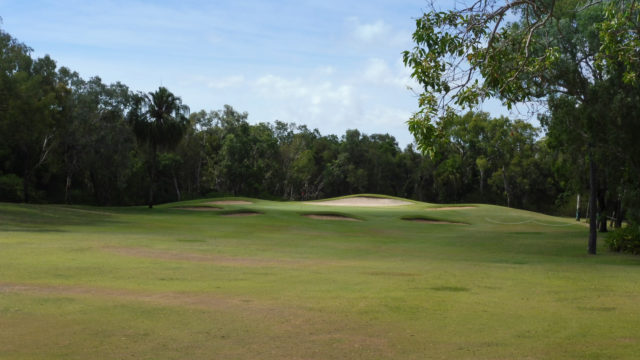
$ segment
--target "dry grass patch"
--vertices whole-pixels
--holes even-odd
[[[302,261],[297,261],[286,259],[272,259],[256,258],[234,257],[177,252],[137,247],[105,247],[103,250],[125,256],[171,261],[182,261],[204,263],[208,263],[218,265],[254,267],[273,266],[285,266],[300,265]]]
[[[204,311],[201,316],[219,317],[215,314],[226,314],[223,320],[211,329],[226,325],[225,320],[233,319],[247,328],[239,327],[240,331],[228,334],[228,341],[234,344],[242,344],[240,349],[237,345],[228,348],[218,349],[206,356],[197,352],[192,355],[188,349],[185,358],[198,358],[197,354],[205,358],[217,358],[221,351],[227,351],[226,355],[218,358],[229,359],[251,359],[256,354],[263,354],[257,358],[272,359],[307,359],[348,358],[392,358],[396,350],[386,338],[386,328],[327,313],[281,303],[243,296],[232,296],[210,293],[180,292],[162,292],[94,287],[32,284],[0,283],[0,295],[12,293],[41,297],[66,297],[107,300],[114,302],[134,302],[155,306],[168,306],[180,309],[196,309]],[[144,356],[130,356],[134,358],[167,358],[160,351],[156,357]],[[262,338],[249,329],[257,327],[264,333]],[[121,342],[125,347],[128,342]]]

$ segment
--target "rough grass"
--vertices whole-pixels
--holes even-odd
[[[493,206],[428,213],[430,218],[469,225],[431,224],[402,221],[402,217],[416,217],[437,205],[420,203],[404,207],[350,209],[348,215],[364,221],[321,221],[305,218],[301,214],[332,212],[326,206],[247,199],[252,205],[220,205],[220,212],[176,211],[173,206],[200,206],[214,199],[164,205],[151,210],[144,207],[105,208],[0,204],[0,359],[378,359],[604,359],[635,359],[640,350],[640,260],[636,257],[607,253],[602,245],[596,257],[586,255],[587,228],[571,220]],[[229,218],[220,214],[254,211],[261,216]]]

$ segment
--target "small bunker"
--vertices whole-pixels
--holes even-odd
[[[252,202],[243,200],[217,200],[219,201],[214,201],[208,202],[205,204],[220,205],[245,205],[252,204]]]
[[[361,221],[361,220],[344,214],[334,213],[310,213],[308,214],[302,214],[302,216],[312,219],[319,220],[324,220],[345,221]]]
[[[454,222],[450,221],[433,219],[417,216],[407,216],[401,218],[402,220],[420,223],[429,224],[443,224],[464,225],[468,225],[468,224],[460,222]]]

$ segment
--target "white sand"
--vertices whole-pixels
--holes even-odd
[[[394,206],[409,205],[413,203],[406,201],[386,198],[364,197],[352,197],[350,198],[339,199],[333,200],[313,202],[306,202],[306,204],[316,205],[331,206],[347,206],[370,207],[383,207]]]

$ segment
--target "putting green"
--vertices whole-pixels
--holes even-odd
[[[311,203],[265,201],[245,198],[220,198],[161,205],[149,211],[146,207],[106,208],[41,205],[0,204],[0,359],[409,359],[569,359],[636,358],[640,350],[640,258],[608,253],[600,246],[598,256],[586,256],[587,228],[573,220],[489,205],[438,205],[410,201],[403,206],[330,206]],[[309,214],[357,219],[353,221],[335,221],[307,218]],[[202,209],[213,202],[217,211],[181,211],[175,208]],[[426,219],[440,223],[414,222],[402,219]],[[222,216],[226,214],[259,214],[254,216]]]

